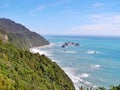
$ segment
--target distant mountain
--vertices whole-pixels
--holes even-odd
[[[7,37],[9,42],[16,46],[17,48],[26,50],[27,49],[31,48],[32,47],[47,45],[49,44],[49,43],[45,38],[38,34],[29,30],[29,29],[24,26],[9,19],[1,18],[0,19],[0,33],[5,34],[3,35],[8,35],[5,37]]]

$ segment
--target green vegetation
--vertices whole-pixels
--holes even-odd
[[[18,48],[20,49],[27,50],[32,47],[39,46],[41,46],[49,44],[49,42],[44,39],[44,38],[33,32],[32,33],[30,32],[25,32],[21,34],[22,33],[8,33],[7,31],[8,39],[9,37],[9,42],[10,42]]]
[[[8,19],[3,18],[1,19],[0,20],[0,90],[75,90],[74,86],[72,82],[68,76],[65,73],[56,63],[51,61],[49,58],[44,55],[34,54],[28,51],[24,51],[27,50],[31,47],[40,46],[41,46],[49,44],[49,43],[45,38],[34,32],[32,32],[24,26],[13,21]]]
[[[56,63],[51,61],[50,59],[43,55],[35,54],[31,53],[28,51],[26,51],[20,50],[16,48],[10,44],[8,43],[3,43],[0,39],[0,90],[75,90],[75,89],[72,82],[69,78],[64,72]]]
[[[9,42],[15,46],[20,49],[27,50],[32,47],[47,45],[50,43],[45,39],[45,38],[40,35],[36,33],[31,31],[24,26],[9,19],[1,18],[0,19],[0,33],[4,33],[2,34],[7,35],[8,39]]]
[[[24,50],[28,50],[31,47],[40,46],[49,44],[49,42],[44,38],[38,34],[34,32],[32,32],[24,26],[8,19],[6,19],[2,18],[1,20],[0,18],[0,90],[75,90],[75,88],[72,82],[65,72],[54,62],[52,62],[49,58],[44,55],[39,55],[38,53],[34,54],[28,51],[24,51]],[[99,87],[98,89],[89,88],[85,88],[81,87],[78,89],[83,90],[107,90],[103,87]],[[110,90],[120,90],[120,85],[116,86],[112,86],[111,85]]]
[[[108,89],[103,88],[105,87],[100,87],[96,89],[91,87],[92,88],[87,88],[87,89],[81,86],[80,88],[79,86],[79,90],[108,90]],[[120,90],[120,85],[116,86],[111,85],[109,90],[115,90]]]

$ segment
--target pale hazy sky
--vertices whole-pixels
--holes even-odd
[[[120,36],[120,0],[0,0],[0,18],[9,18],[19,23],[21,23],[26,26],[31,30],[37,32],[41,34],[53,34],[76,35],[94,35],[113,36]]]

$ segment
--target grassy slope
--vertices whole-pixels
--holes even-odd
[[[39,54],[33,54],[28,51],[19,50],[15,48],[15,47],[8,43],[2,43],[0,40],[0,90],[75,90],[75,89],[72,82],[71,81],[61,68],[54,62],[53,63],[50,59],[43,55],[40,56]]]
[[[32,32],[28,32],[24,33],[25,32],[17,33],[11,33],[4,30],[1,30],[0,28],[0,34],[3,35],[7,35],[8,36],[8,40],[11,44],[15,46],[19,49],[25,50],[29,50],[29,48],[37,46],[41,46],[49,44],[49,43],[45,38],[41,36],[36,33]]]

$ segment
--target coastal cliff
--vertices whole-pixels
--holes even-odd
[[[48,45],[49,43],[45,38],[40,35],[36,33],[31,31],[27,28],[21,24],[15,22],[9,19],[1,18],[0,19],[0,32],[3,33],[3,34],[8,36],[8,41],[12,44],[16,46],[17,48],[21,49],[26,50],[32,47],[42,46],[44,45]]]
[[[75,89],[72,82],[65,72],[54,62],[53,62],[47,57],[43,55],[35,54],[31,53],[28,51],[19,50],[10,44],[8,43],[2,43],[0,40],[0,90],[75,90]]]
[[[37,53],[32,53],[28,51],[22,50],[31,47],[29,43],[27,42],[30,40],[30,43],[34,46],[40,45],[44,45],[49,44],[47,40],[46,40],[42,37],[43,41],[39,42],[40,43],[34,42],[33,44],[32,40],[35,40],[42,36],[40,36],[39,35],[28,30],[18,31],[20,30],[15,31],[16,29],[13,30],[11,29],[16,27],[11,27],[11,25],[14,26],[16,23],[9,20],[3,19],[2,24],[0,21],[0,26],[2,30],[0,30],[0,90],[75,90],[73,83],[66,73],[54,62],[52,62],[49,58],[44,55],[41,55]],[[8,27],[5,27],[6,22],[8,25]],[[32,39],[31,41],[30,39],[31,37]],[[10,29],[6,29],[9,28],[10,26]],[[10,24],[11,21],[12,24]],[[32,33],[32,37],[31,35]],[[39,39],[41,40],[41,38]],[[38,41],[40,40],[36,40]],[[26,48],[25,46],[26,44]],[[21,28],[21,25],[20,26]],[[6,28],[3,28],[4,27]]]

